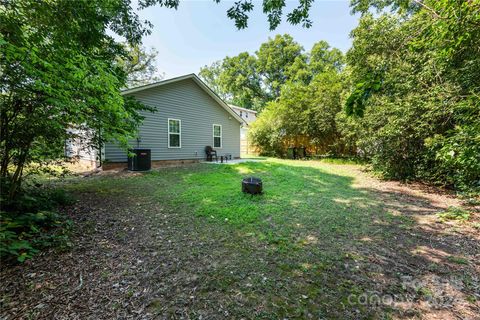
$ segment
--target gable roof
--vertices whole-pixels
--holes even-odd
[[[254,110],[242,107],[241,107],[231,104],[228,105],[233,109],[236,109],[245,111],[257,114],[258,112]]]
[[[210,96],[233,117],[238,121],[243,124],[248,125],[238,114],[231,109],[229,105],[222,100],[219,96],[202,81],[195,73],[185,75],[149,84],[140,86],[124,90],[120,93],[123,95],[131,94],[137,92],[158,87],[169,84],[188,79],[192,80]]]

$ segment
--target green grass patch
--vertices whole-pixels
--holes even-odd
[[[165,191],[170,195],[170,202],[173,206],[192,213],[192,214],[234,226],[246,233],[253,233],[263,240],[283,246],[294,242],[311,243],[318,241],[318,237],[309,233],[320,233],[323,239],[333,235],[355,236],[366,231],[370,223],[371,215],[376,203],[365,191],[352,188],[353,178],[343,172],[331,173],[332,168],[325,167],[320,161],[301,161],[271,160],[263,162],[251,162],[221,166],[207,165],[199,166],[189,172],[176,176],[175,181],[169,181],[168,190],[158,189],[155,194],[160,198],[165,198]],[[253,196],[241,192],[241,179],[248,176],[254,176],[262,179],[264,190],[263,195]],[[168,180],[172,172],[161,171],[148,174],[149,179],[161,178]]]
[[[93,192],[107,196],[119,195],[123,193],[141,200],[167,203],[172,211],[206,219],[213,223],[219,223],[245,237],[251,237],[277,246],[284,249],[315,247],[318,243],[329,243],[332,252],[336,246],[367,234],[372,226],[373,217],[380,214],[385,217],[381,202],[376,199],[368,191],[352,187],[355,177],[347,168],[318,161],[301,161],[270,159],[264,161],[248,162],[231,165],[218,165],[202,164],[178,168],[165,168],[136,176],[116,177],[99,177],[72,182],[69,186],[70,191],[85,192]],[[252,196],[241,192],[241,179],[250,176],[262,178],[264,191],[262,195]],[[388,220],[398,219],[392,216]]]
[[[462,257],[450,256],[447,259],[448,261],[453,263],[465,265],[468,264],[468,260]]]
[[[181,251],[175,253],[175,258],[193,263],[207,255],[215,267],[198,272],[202,280],[197,293],[209,301],[226,298],[222,302],[235,316],[248,318],[259,303],[264,306],[254,315],[258,318],[306,318],[312,315],[322,318],[355,318],[357,309],[367,317],[376,313],[370,308],[354,302],[369,290],[370,281],[362,267],[366,262],[362,250],[368,247],[388,242],[394,227],[397,231],[414,227],[412,219],[391,214],[381,197],[370,190],[354,186],[359,172],[351,167],[312,160],[301,161],[270,159],[227,165],[201,164],[177,168],[166,168],[150,172],[72,180],[66,187],[71,191],[87,194],[94,193],[102,198],[122,198],[122,209],[137,215],[144,215],[146,225],[154,230],[171,230],[184,243],[209,243],[205,246],[182,247]],[[241,192],[241,180],[249,175],[263,179],[263,195],[253,196]],[[238,304],[225,297],[242,296],[242,303]],[[164,309],[164,305],[158,306],[153,302],[149,308],[155,310]],[[173,243],[178,239],[168,238]],[[359,282],[358,277],[367,277]]]
[[[337,164],[363,164],[368,163],[364,160],[359,158],[353,157],[320,157],[317,159],[324,163]]]
[[[466,221],[470,219],[470,213],[467,211],[461,208],[457,207],[449,207],[445,212],[439,213],[436,215],[438,216],[440,221],[444,222],[445,221],[459,221],[461,222]]]

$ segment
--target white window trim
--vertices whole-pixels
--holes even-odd
[[[220,149],[222,149],[223,145],[223,130],[222,125],[218,124],[213,124],[212,127],[212,136],[213,148]],[[220,136],[215,136],[215,126],[219,126],[220,128]],[[215,144],[215,138],[221,137],[220,138],[220,147],[216,147]]]
[[[182,147],[182,141],[181,136],[182,129],[181,120],[179,119],[172,118],[168,118],[167,123],[167,128],[168,144],[168,148],[174,149],[178,149]],[[170,125],[169,125],[171,120],[178,121],[179,123],[179,133],[170,132]],[[179,136],[179,146],[170,146],[170,135],[172,134],[178,134]]]

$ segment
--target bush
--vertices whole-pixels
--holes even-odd
[[[50,246],[63,244],[67,243],[71,222],[65,217],[54,211],[60,205],[67,205],[72,202],[72,198],[62,189],[51,189],[38,185],[22,191],[16,199],[10,202],[5,203],[3,207],[6,210],[0,212],[0,258],[8,260],[15,260],[22,262],[36,254],[39,250]]]
[[[443,180],[442,182],[452,185],[458,190],[475,194],[480,194],[480,124],[476,122],[476,125],[458,126],[453,130],[449,131],[447,135],[438,135],[426,141],[426,145],[431,149],[434,154],[436,164],[437,172],[441,174],[440,177],[435,177],[435,180]]]
[[[352,136],[343,137],[337,125],[336,118],[341,111],[341,98],[342,82],[339,75],[333,72],[326,72],[316,76],[308,85],[302,83],[290,82],[283,86],[280,98],[267,104],[262,112],[251,126],[249,133],[250,140],[260,151],[261,155],[285,156],[289,147],[306,147],[308,154],[337,155],[352,155],[356,152],[352,142]]]
[[[466,221],[470,219],[470,213],[467,211],[461,208],[457,207],[449,207],[445,212],[439,213],[437,214],[439,218],[442,222],[450,220],[461,221]]]
[[[267,107],[260,116],[251,126],[249,132],[249,140],[260,150],[260,155],[267,156],[283,156],[285,151],[284,142],[284,133],[281,129],[273,107]]]

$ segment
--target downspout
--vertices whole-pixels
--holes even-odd
[[[103,164],[103,155],[105,151],[105,148],[103,142],[102,144],[101,132],[101,128],[99,128],[98,131],[98,148],[99,154],[98,152],[99,163],[97,167],[97,169],[100,168],[102,168]]]

